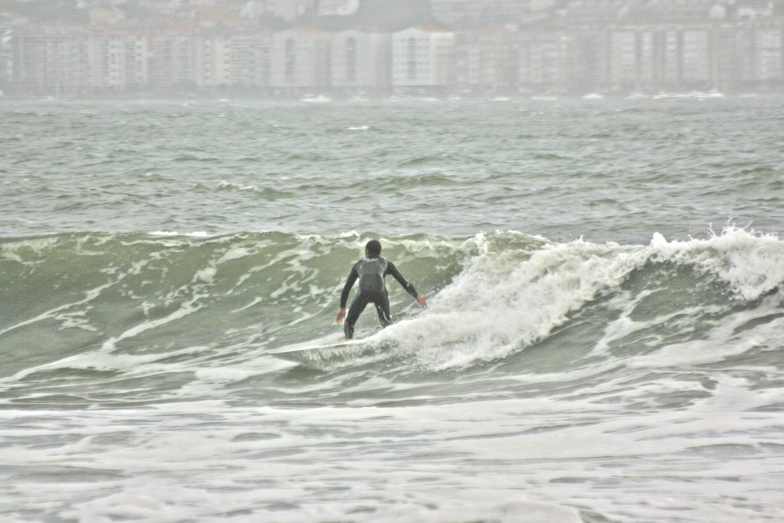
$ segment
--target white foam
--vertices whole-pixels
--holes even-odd
[[[396,340],[402,346],[428,347],[415,353],[419,363],[430,369],[458,368],[478,362],[502,358],[546,337],[589,302],[603,296],[620,298],[610,300],[609,306],[622,309],[621,317],[611,325],[596,351],[606,350],[607,344],[649,324],[636,324],[628,318],[630,313],[650,292],[643,289],[636,295],[621,292],[621,287],[632,272],[651,262],[668,262],[690,266],[723,279],[741,300],[755,299],[777,287],[784,279],[784,245],[776,236],[755,234],[742,229],[728,228],[719,236],[714,235],[707,239],[669,242],[657,232],[648,246],[622,246],[614,243],[596,244],[580,240],[557,244],[517,233],[499,233],[478,236],[470,241],[480,252],[455,280],[430,301],[430,310],[387,329],[379,336]],[[660,314],[659,322],[685,314],[698,318],[715,311],[708,304],[690,311],[681,307]],[[714,336],[726,335],[715,331]],[[744,350],[739,346],[732,350]]]
[[[720,235],[714,235],[705,240],[693,239],[686,241],[668,241],[659,233],[654,234],[650,246],[650,256],[655,259],[691,264],[702,268],[720,277],[729,283],[736,294],[743,300],[753,300],[779,286],[784,280],[784,244],[777,236],[770,234],[756,234],[745,229],[727,226]]]
[[[237,189],[241,191],[252,191],[256,192],[259,191],[259,187],[255,185],[248,185],[231,182],[225,180],[221,180],[217,185],[217,189]]]
[[[453,283],[438,294],[432,301],[430,309],[416,318],[390,327],[386,335],[405,345],[417,340],[424,340],[428,350],[416,354],[423,364],[436,368],[460,367],[478,360],[487,361],[506,356],[546,336],[556,327],[567,321],[569,315],[600,294],[611,289],[617,289],[631,271],[644,261],[632,248],[624,248],[615,244],[599,245],[580,241],[563,244],[532,244],[530,249],[518,249],[501,252],[483,252]]]

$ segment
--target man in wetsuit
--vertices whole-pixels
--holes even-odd
[[[428,306],[424,297],[418,294],[412,284],[406,281],[392,262],[380,256],[381,250],[381,244],[376,240],[371,240],[366,244],[365,258],[359,260],[353,267],[348,277],[342,292],[340,302],[340,309],[336,318],[336,323],[340,324],[345,318],[344,332],[347,341],[353,340],[354,325],[368,303],[373,303],[376,308],[381,325],[386,328],[391,322],[388,294],[385,285],[385,276],[390,273],[409,294],[413,296],[424,309]],[[358,278],[359,289],[347,313],[346,306],[350,290]]]

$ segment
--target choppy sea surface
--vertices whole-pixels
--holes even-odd
[[[784,97],[700,100],[386,101],[313,104],[239,101],[0,101],[0,486],[0,520],[7,522],[450,522],[614,523],[669,522],[781,522],[784,514]],[[274,357],[275,351],[338,342],[343,332],[333,322],[343,281],[370,238],[380,239],[388,256],[431,304],[422,311],[393,279],[388,282],[395,324],[381,332],[371,310],[362,315],[356,333],[370,342],[359,352],[349,348],[298,363]]]

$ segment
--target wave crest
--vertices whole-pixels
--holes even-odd
[[[213,237],[130,234],[70,234],[0,240],[0,269],[7,284],[1,289],[0,357],[4,374],[77,354],[172,354],[198,347],[245,352],[341,337],[340,330],[332,322],[345,276],[370,236],[350,232],[339,237],[305,236],[268,232]],[[775,291],[784,279],[784,244],[774,235],[760,235],[744,229],[731,228],[705,239],[670,241],[655,233],[649,245],[599,244],[578,240],[562,244],[514,231],[487,233],[465,238],[419,235],[380,238],[386,254],[430,301],[431,308],[422,312],[393,280],[389,285],[395,324],[379,334],[374,315],[362,315],[357,334],[394,340],[399,349],[428,369],[459,368],[507,358],[549,339],[562,328],[590,320],[596,327],[584,334],[588,351],[604,346],[605,332],[619,316],[659,329],[673,318],[687,317],[693,330],[718,314],[728,314],[737,307],[754,307],[753,302]],[[684,338],[690,336],[688,326],[681,329]]]

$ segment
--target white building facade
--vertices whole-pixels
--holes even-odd
[[[331,85],[334,91],[340,94],[350,94],[359,95],[388,93],[391,87],[391,66],[392,40],[391,35],[387,34],[362,32],[355,30],[349,30],[332,35],[331,42]]]
[[[454,69],[455,34],[451,32],[425,28],[411,28],[395,33],[392,38],[392,81],[395,91],[401,93],[431,92],[436,93],[444,89],[452,83],[452,76]]]
[[[456,34],[454,66],[454,83],[462,94],[505,94],[511,91],[515,78],[512,39],[514,34],[502,26]]]
[[[94,92],[122,92],[139,90],[149,83],[148,39],[143,35],[71,33],[58,33],[54,31],[48,34],[19,34],[13,39],[14,49],[14,82],[30,93],[52,93],[58,95],[84,94]]]
[[[229,85],[243,90],[263,92],[270,86],[271,70],[272,35],[267,33],[240,35],[231,38],[229,53]]]
[[[277,95],[290,96],[313,94],[319,94],[329,90],[331,77],[330,58],[330,35],[321,31],[296,29],[273,34],[272,40],[271,59],[271,76],[270,83],[273,90]]]
[[[521,34],[516,38],[517,72],[516,82],[521,93],[535,92],[554,93],[562,91],[570,82],[570,73],[569,62],[572,55],[573,45],[573,38],[565,33],[554,32],[535,34]]]
[[[783,37],[781,29],[767,28],[760,28],[755,32],[754,45],[755,71],[754,69],[753,77],[763,84],[770,87],[781,86],[784,79],[784,58],[782,42]]]

